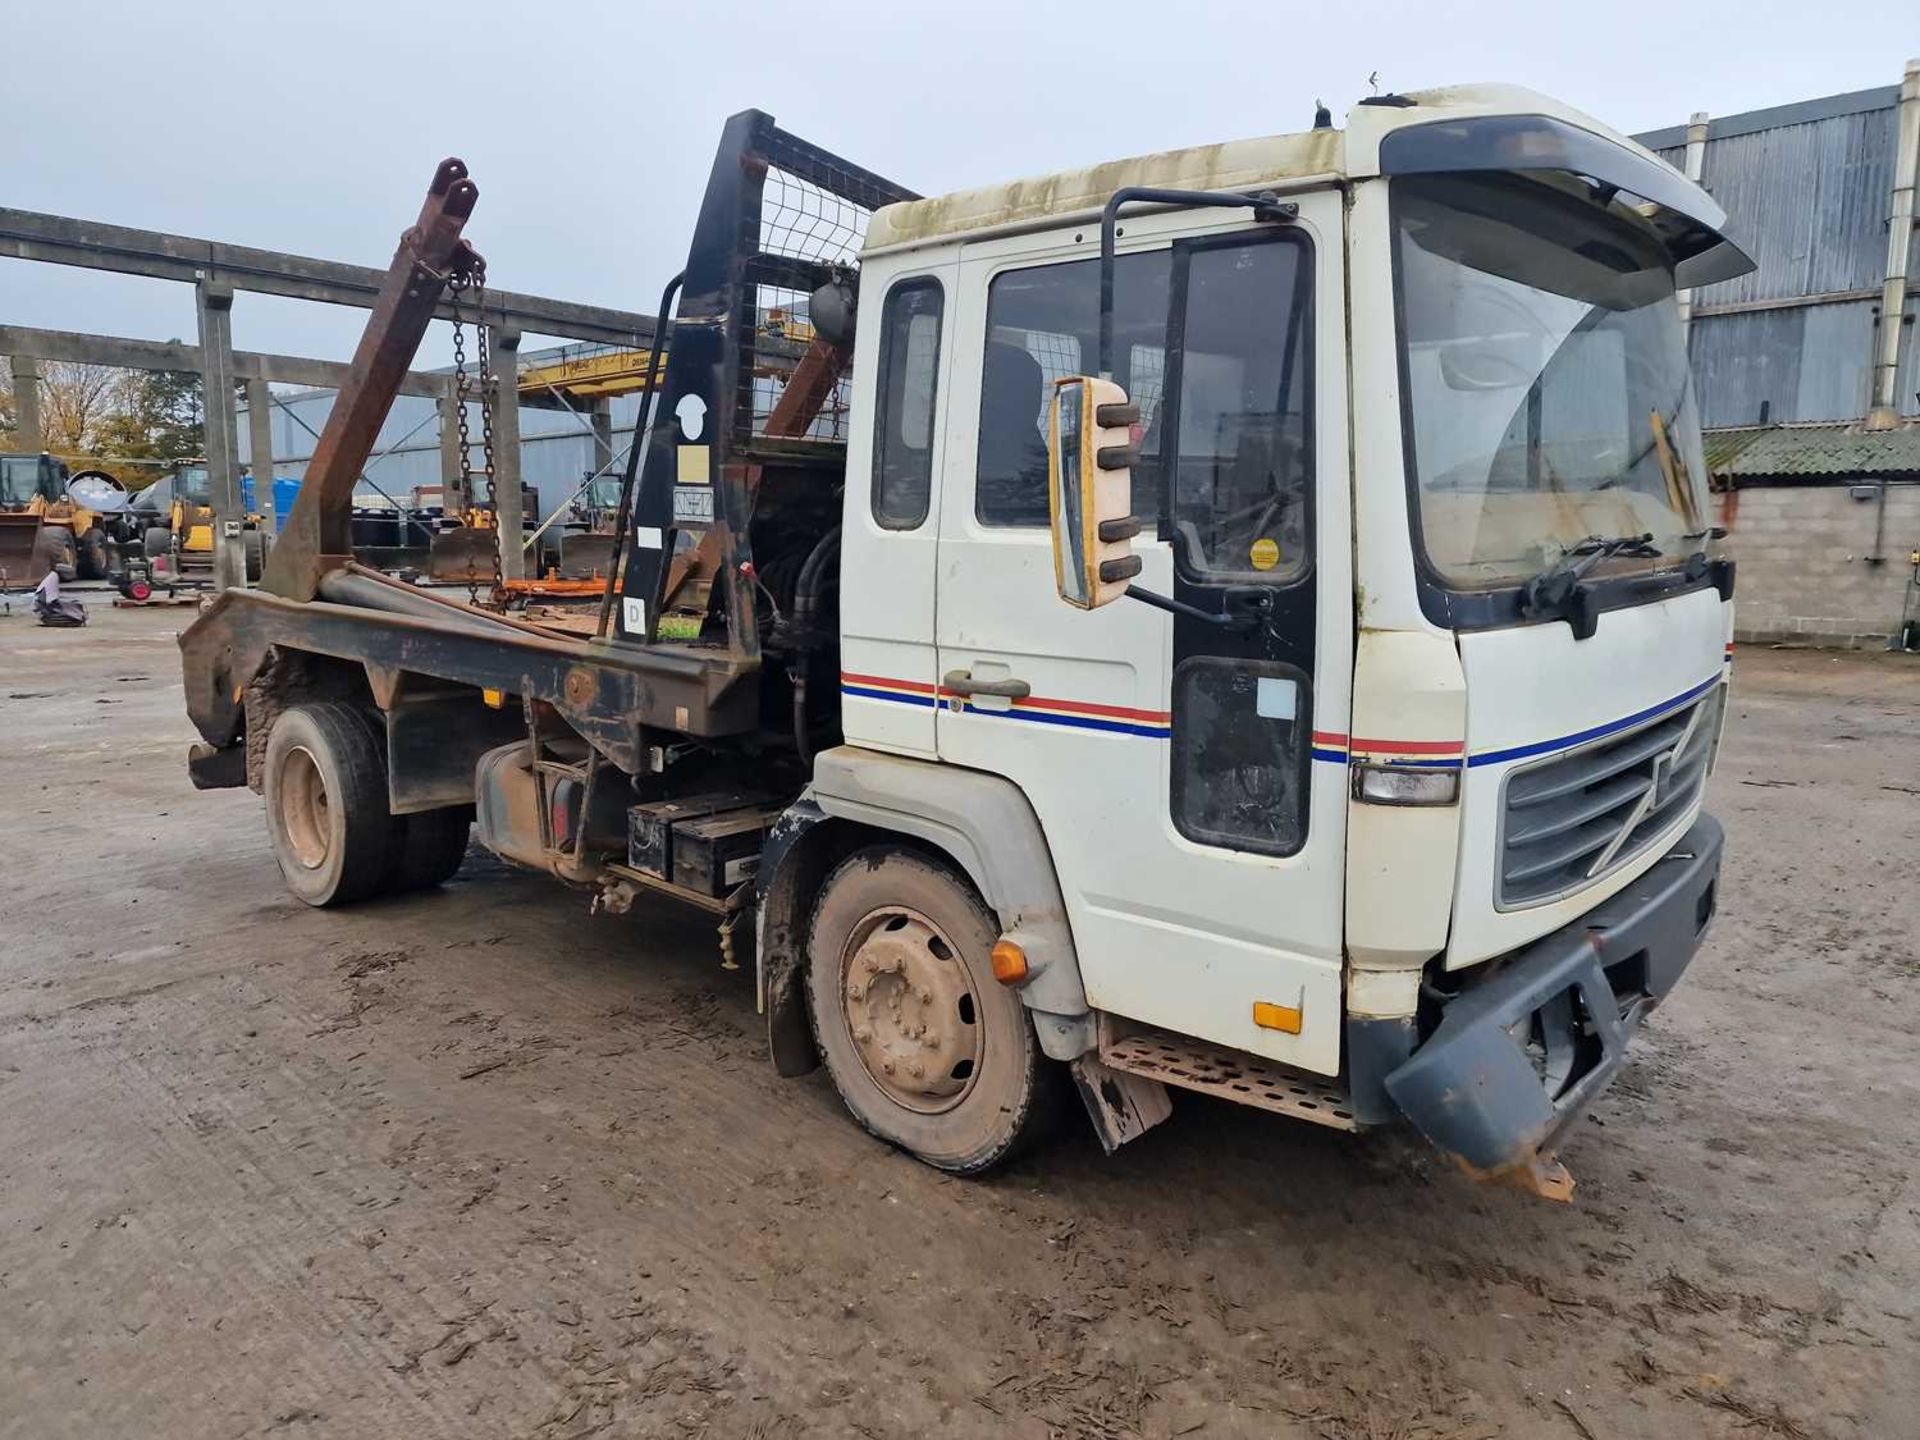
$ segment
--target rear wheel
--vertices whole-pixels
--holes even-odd
[[[242,536],[245,573],[245,580],[250,583],[257,582],[263,573],[267,549],[267,536],[259,530],[246,530]]]
[[[264,765],[266,807],[273,848],[290,891],[317,908],[345,905],[381,892],[394,856],[396,824],[389,810],[384,740],[371,717],[354,706],[336,702],[314,702],[283,711],[271,728]]]
[[[157,559],[171,554],[172,532],[167,526],[149,526],[142,532],[142,550],[148,559]]]
[[[1004,1160],[1033,1138],[1050,1114],[1053,1081],[1018,995],[993,981],[989,956],[1000,927],[970,887],[949,869],[904,850],[880,845],[854,854],[830,876],[815,915],[809,942],[809,992],[818,1045],[827,1068],[848,1109],[867,1130],[942,1170],[977,1174]]]
[[[468,851],[473,813],[469,805],[408,814],[395,819],[394,858],[384,887],[385,893],[397,895],[430,888],[448,881],[460,868]]]

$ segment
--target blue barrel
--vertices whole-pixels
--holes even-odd
[[[301,486],[301,480],[289,478],[275,478],[272,483],[272,492],[274,516],[274,528],[276,535],[283,530]]]

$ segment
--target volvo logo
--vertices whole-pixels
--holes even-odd
[[[1673,775],[1682,754],[1687,750],[1707,708],[1705,702],[1695,704],[1683,730],[1671,745],[1653,756],[1648,769],[1648,784],[1612,839],[1597,856],[1587,871],[1587,879],[1594,879],[1611,865],[1648,813],[1665,803],[1671,797]]]

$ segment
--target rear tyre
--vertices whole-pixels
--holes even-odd
[[[165,526],[150,526],[143,531],[142,540],[143,552],[148,559],[156,559],[169,555],[171,551],[172,537],[171,530]]]
[[[246,530],[242,534],[245,574],[247,583],[257,582],[263,573],[267,547],[267,538],[263,532],[256,530]]]
[[[462,866],[469,847],[473,812],[469,805],[409,814],[395,819],[394,857],[383,889],[386,894],[398,895],[435,887],[452,878]]]
[[[976,1175],[1006,1160],[1035,1138],[1051,1115],[1052,1075],[1017,994],[994,981],[989,956],[1000,926],[968,885],[945,866],[892,846],[877,846],[855,853],[829,877],[811,927],[808,962],[809,997],[820,1054],[850,1113],[870,1132],[944,1171]]]
[[[315,907],[342,906],[380,893],[394,857],[395,821],[389,810],[384,737],[364,710],[338,702],[313,702],[287,709],[273,724],[264,761],[265,796],[272,846],[288,887],[298,898]]]

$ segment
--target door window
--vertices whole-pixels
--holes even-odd
[[[944,292],[937,280],[927,277],[902,282],[888,293],[882,315],[873,468],[872,508],[875,520],[883,528],[901,530],[917,529],[927,518],[930,503],[937,374]]]
[[[1172,469],[1171,533],[1184,573],[1220,581],[1289,582],[1304,573],[1310,560],[1308,501],[1311,457],[1310,254],[1303,239],[1283,233],[1200,242],[1119,257],[1115,273],[1115,377],[1140,410],[1133,488],[1135,513],[1156,526],[1163,525],[1169,461]],[[990,284],[976,476],[976,516],[985,525],[1046,526],[1046,410],[1054,380],[1095,368],[1098,331],[1098,261],[1090,259],[1004,272]]]
[[[1308,500],[1312,472],[1309,253],[1304,243],[1285,235],[1192,245],[1178,250],[1172,304],[1178,339],[1173,348],[1177,442],[1172,459],[1172,537],[1183,572],[1206,581],[1284,584],[1305,573],[1311,557]]]
[[[1099,320],[1098,261],[1090,259],[1004,272],[993,279],[989,292],[987,345],[983,361],[975,513],[983,525],[1045,527],[1048,523],[1046,413],[1055,379],[1092,372],[1096,359]],[[1141,408],[1143,455],[1135,474],[1136,512],[1150,516],[1158,482],[1142,482],[1158,446],[1158,411],[1164,376],[1171,252],[1157,251],[1119,257],[1115,273],[1115,353],[1124,370],[1114,377]]]
[[[1189,840],[1271,855],[1294,854],[1304,844],[1310,764],[1310,692],[1306,675],[1287,664],[1204,656],[1184,660],[1175,670],[1172,731],[1171,807],[1176,826]]]

